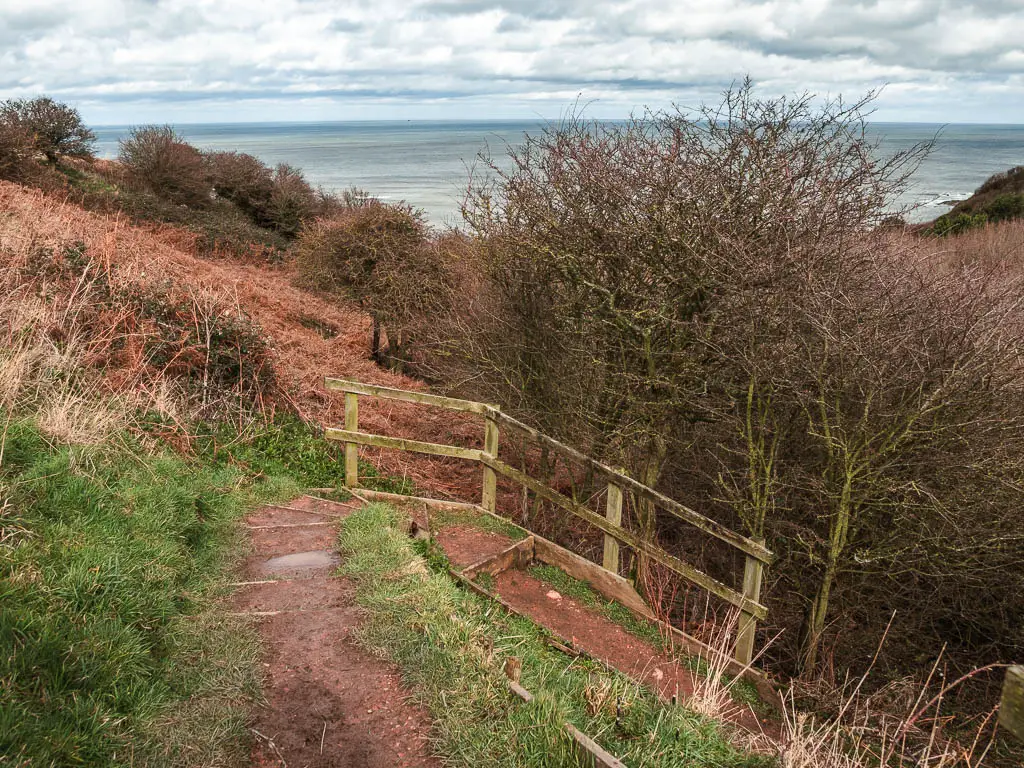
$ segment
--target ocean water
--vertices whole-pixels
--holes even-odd
[[[301,168],[312,183],[337,192],[355,186],[387,201],[403,200],[423,210],[429,221],[438,226],[460,224],[459,205],[473,169],[481,170],[477,158],[482,151],[500,158],[509,146],[519,145],[525,133],[541,130],[541,122],[476,121],[472,122],[390,121],[378,122],[193,124],[176,126],[178,132],[198,148],[212,150],[235,150],[255,155],[269,164],[286,163]],[[914,206],[908,218],[914,221],[929,220],[949,209],[946,201],[966,198],[990,175],[1024,163],[1024,125],[946,125],[899,123],[874,123],[871,128],[881,141],[880,152],[890,153],[936,137],[934,150],[917,171],[907,192],[892,203],[899,207]],[[131,130],[126,126],[97,127],[98,154],[111,159],[117,155],[119,140]]]

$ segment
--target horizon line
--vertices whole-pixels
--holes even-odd
[[[533,124],[558,123],[562,118],[482,118],[371,118],[316,120],[242,120],[234,121],[184,122],[96,123],[90,124],[91,128],[129,128],[148,125],[197,126],[222,125],[319,125],[369,123],[403,124],[408,123],[449,123],[453,124],[482,123],[512,123]],[[912,125],[945,127],[943,126],[1016,127],[1024,128],[1024,122],[1019,123],[1013,122],[946,121],[942,122],[914,120],[866,120],[868,125]],[[630,117],[618,118],[594,118],[592,122],[629,122]]]

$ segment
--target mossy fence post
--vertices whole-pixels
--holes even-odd
[[[496,488],[497,476],[495,470],[484,464],[482,471],[482,493],[481,506],[489,512],[494,513],[496,509]],[[498,452],[499,430],[498,424],[491,414],[486,414],[485,421],[484,455],[496,460]]]
[[[607,489],[606,516],[607,521],[617,527],[621,527],[623,496],[622,488],[613,482],[609,482]],[[604,538],[603,567],[613,573],[618,574],[620,567],[620,552],[618,539],[606,532]]]
[[[1024,742],[1024,665],[1017,665],[1009,668],[1006,675],[999,711],[999,723],[1001,727]]]
[[[358,444],[353,442],[345,442],[345,486],[352,488],[358,486]],[[358,430],[358,395],[354,393],[345,393],[345,430],[354,432]]]
[[[757,623],[757,617],[748,611],[741,608],[739,619],[735,656],[736,660],[743,664],[748,664],[752,661]],[[745,564],[743,582],[743,597],[753,604],[759,604],[763,573],[763,563],[758,559],[753,557],[748,554],[745,559]],[[763,545],[765,540],[761,538],[754,538],[757,543]]]

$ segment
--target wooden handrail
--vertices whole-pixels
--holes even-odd
[[[443,444],[432,443],[403,438],[381,436],[355,431],[327,428],[324,437],[329,440],[379,447],[396,449],[432,455],[459,458],[480,462],[484,455],[482,451]]]
[[[681,576],[759,619],[765,618],[767,614],[766,607],[671,555],[659,547],[622,528],[611,523],[604,517],[581,505],[526,474],[499,460],[484,456],[483,462],[499,473],[523,485],[544,498],[572,513],[626,545],[646,555]]]
[[[763,544],[742,535],[668,497],[621,472],[613,469],[567,445],[542,433],[493,407],[487,406],[491,409],[490,416],[500,423],[515,428],[539,442],[566,455],[612,480],[623,488],[650,500],[676,517],[723,541],[765,564],[771,564],[774,556]]]
[[[358,445],[367,445],[477,461],[483,466],[482,490],[480,508],[493,514],[496,506],[496,475],[501,474],[589,523],[605,534],[604,567],[618,578],[620,542],[738,608],[740,612],[739,631],[734,653],[740,663],[748,665],[752,657],[757,620],[767,617],[767,609],[760,601],[763,566],[772,562],[773,556],[762,542],[742,535],[651,488],[646,485],[507,415],[494,405],[336,378],[325,378],[325,386],[328,390],[345,393],[345,429],[325,428],[325,438],[345,443],[345,482],[350,488],[358,485]],[[733,588],[689,565],[657,545],[623,528],[621,524],[622,495],[626,491],[653,503],[677,518],[722,541],[746,555],[742,592]],[[483,450],[366,433],[358,431],[358,395],[372,396],[478,414],[486,418]],[[500,425],[520,431],[534,441],[576,461],[606,478],[608,485],[607,510],[603,516],[499,459],[497,453]]]
[[[414,403],[436,406],[453,410],[481,414],[485,414],[495,406],[478,402],[459,399],[377,385],[372,385],[345,379],[325,378],[325,388],[332,391],[373,396]]]

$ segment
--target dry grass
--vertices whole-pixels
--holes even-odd
[[[72,203],[19,185],[0,182],[0,273],[36,250],[81,242],[86,252],[118,284],[157,285],[171,280],[200,295],[221,297],[219,302],[251,317],[271,341],[271,354],[282,392],[281,405],[293,406],[310,422],[332,425],[343,420],[343,399],[326,395],[321,382],[326,374],[408,389],[421,389],[422,384],[405,376],[380,369],[367,354],[371,318],[351,304],[311,294],[293,284],[298,273],[289,265],[271,266],[205,259],[195,255],[195,237],[176,227],[135,227],[122,216],[90,213]],[[484,426],[476,419],[401,403],[364,398],[360,405],[360,423],[367,431],[444,442],[481,443]],[[409,478],[422,489],[441,495],[471,499],[479,493],[479,474],[475,467],[455,460],[438,460],[390,451],[378,457],[368,455],[382,472]],[[174,397],[173,389],[147,371],[143,376],[116,382],[117,388],[142,390],[168,418],[181,418],[183,407]],[[340,331],[328,338],[301,321],[311,317]],[[0,320],[0,335],[6,331],[6,316]]]
[[[916,244],[918,250],[931,254],[936,263],[956,268],[977,267],[999,271],[1011,276],[1020,277],[1024,272],[1024,220],[1014,220],[991,224],[970,230],[958,235],[941,238],[920,238]]]

